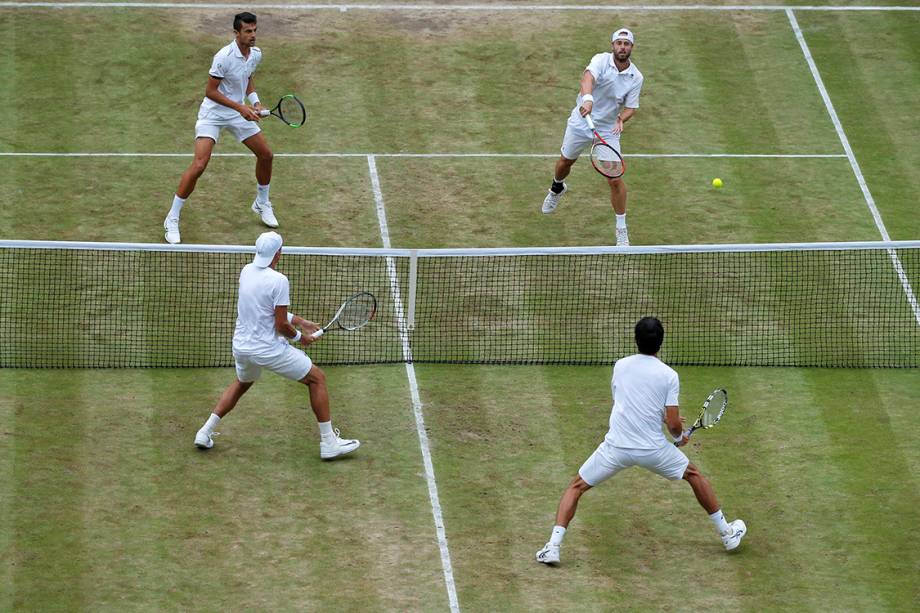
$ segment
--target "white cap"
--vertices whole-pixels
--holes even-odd
[[[264,233],[259,236],[255,244],[256,248],[256,254],[252,262],[258,267],[263,268],[269,267],[276,253],[281,249],[283,241],[281,236],[277,232],[270,231]]]
[[[634,44],[634,36],[632,32],[628,29],[624,28],[620,28],[614,32],[612,36],[611,41],[622,40],[626,40],[632,44]]]

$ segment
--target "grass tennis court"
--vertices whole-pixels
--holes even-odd
[[[272,196],[287,245],[377,247],[382,244],[367,154],[374,154],[393,248],[607,245],[614,239],[607,187],[580,161],[569,180],[571,191],[552,218],[538,213],[582,68],[620,24],[637,32],[633,59],[646,76],[640,109],[622,139],[628,162],[630,237],[638,245],[879,240],[880,236],[785,11],[621,10],[575,11],[261,10],[255,5],[264,60],[255,78],[263,100],[293,90],[307,102],[308,125],[296,131],[268,121],[262,126],[276,154]],[[917,607],[920,564],[920,464],[913,407],[920,392],[916,370],[680,368],[685,415],[715,386],[728,387],[733,405],[718,429],[699,435],[687,454],[711,479],[729,517],[743,517],[751,531],[737,555],[726,555],[686,484],[669,484],[647,473],[628,472],[583,497],[557,569],[537,565],[532,555],[546,541],[561,490],[607,430],[610,368],[417,365],[415,369],[460,610],[907,610]],[[316,428],[303,389],[267,375],[220,426],[214,450],[200,454],[191,445],[196,430],[233,374],[232,369],[0,370],[0,572],[0,610],[449,610],[448,593],[405,366],[328,368],[334,424],[364,444],[354,456],[331,464],[318,461]],[[10,52],[0,67],[0,94],[30,112],[6,114],[0,153],[142,154],[128,157],[0,156],[0,239],[162,242],[162,218],[191,150],[194,121],[211,55],[229,40],[232,9],[20,8],[0,7]],[[893,239],[918,239],[920,95],[920,11],[793,11],[883,220]],[[215,157],[182,214],[184,243],[250,244],[263,228],[248,208],[254,192],[251,157]],[[667,154],[809,154],[829,157],[658,157]],[[248,153],[224,135],[217,153]],[[444,154],[500,154],[506,157],[411,157]],[[716,175],[726,182],[719,192],[709,186]],[[906,270],[915,292],[920,271]]]

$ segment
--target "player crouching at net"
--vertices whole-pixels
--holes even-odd
[[[548,194],[543,201],[542,210],[544,214],[553,213],[567,189],[564,179],[569,175],[572,166],[581,154],[593,144],[594,135],[585,118],[590,113],[599,134],[608,145],[621,154],[620,137],[626,123],[634,114],[639,105],[639,98],[644,76],[630,60],[635,35],[627,29],[621,28],[612,35],[612,53],[601,53],[594,56],[583,72],[577,102],[568,119],[561,149],[561,155],[555,166],[555,174]],[[627,189],[621,177],[613,178],[608,177],[612,206],[616,215],[616,246],[629,246],[626,219]]]
[[[269,192],[272,173],[273,154],[258,125],[263,107],[256,92],[252,76],[261,61],[262,51],[255,46],[257,25],[256,15],[244,11],[234,16],[235,40],[214,54],[204,97],[201,103],[195,128],[194,160],[182,175],[169,212],[164,222],[165,240],[172,244],[180,243],[179,221],[181,209],[195,188],[197,181],[205,171],[222,130],[227,129],[256,156],[257,196],[251,207],[267,227],[275,228],[279,226],[269,199]],[[253,106],[244,105],[244,95]]]
[[[311,334],[319,329],[319,325],[288,312],[289,301],[289,283],[287,277],[275,269],[281,256],[282,237],[274,232],[265,232],[257,239],[255,259],[241,270],[239,284],[238,315],[232,345],[237,378],[222,394],[213,412],[195,436],[195,446],[206,450],[213,446],[212,436],[215,427],[224,416],[234,408],[240,399],[259,377],[263,368],[308,386],[311,407],[317,419],[321,436],[320,455],[321,459],[330,459],[355,451],[360,445],[360,441],[339,438],[339,431],[332,428],[325,375],[304,352],[292,347],[288,341],[307,346],[315,340]]]
[[[548,564],[559,563],[560,548],[566,530],[575,513],[579,499],[585,492],[626,468],[640,466],[671,480],[683,479],[689,482],[700,505],[707,511],[727,551],[737,548],[746,532],[743,520],[726,521],[711,485],[681,450],[665,438],[660,424],[664,421],[671,436],[679,446],[688,441],[678,407],[679,381],[677,373],[658,359],[657,354],[663,341],[664,330],[660,320],[646,316],[635,325],[635,340],[640,353],[617,360],[613,370],[612,391],[614,404],[609,422],[610,428],[602,443],[580,468],[576,477],[564,493],[559,504],[550,540],[536,555],[537,561]]]

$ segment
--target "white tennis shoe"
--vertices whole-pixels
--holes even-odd
[[[536,553],[536,559],[538,562],[550,565],[559,563],[560,559],[560,546],[552,544],[548,542],[543,548]]]
[[[215,432],[208,434],[206,430],[203,428],[196,433],[195,442],[195,446],[201,449],[209,449],[214,446],[214,442],[211,436],[216,436],[220,433]]]
[[[278,221],[273,212],[271,201],[259,202],[257,198],[253,203],[251,208],[255,213],[259,214],[263,223],[267,226],[273,228],[277,228],[279,225]]]
[[[177,244],[181,242],[179,227],[179,217],[169,217],[168,215],[163,224],[165,232],[165,240],[171,244]]]
[[[616,228],[616,246],[621,247],[627,247],[630,245],[629,241],[627,228]]]
[[[552,214],[558,205],[561,198],[567,191],[567,186],[563,181],[563,190],[557,194],[550,189],[542,204],[542,214]]]
[[[729,524],[731,531],[721,535],[721,538],[726,550],[731,551],[737,548],[740,544],[747,531],[745,523],[741,519],[736,519]]]
[[[333,433],[333,436],[321,437],[320,448],[320,453],[321,459],[328,460],[350,453],[356,450],[360,447],[360,441],[340,438],[340,430],[336,428]]]

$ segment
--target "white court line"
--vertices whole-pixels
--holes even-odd
[[[782,11],[790,9],[802,11],[920,11],[919,6],[832,6],[806,5],[790,7],[783,5],[611,5],[604,6],[590,5],[500,5],[480,4],[458,5],[412,4],[299,4],[259,3],[247,5],[252,10],[270,9],[291,10],[333,10],[344,12],[351,10],[391,11],[441,11],[445,12],[480,11],[490,12],[541,11],[757,11]],[[0,8],[111,8],[236,10],[243,6],[238,4],[212,3],[128,2],[0,2]]]
[[[792,9],[786,9],[786,13],[825,105],[861,190],[867,206],[884,241],[889,241],[890,237],[859,165],[821,77],[815,62]],[[895,250],[889,249],[888,252],[918,325],[920,325],[920,306],[898,256]]]
[[[330,152],[328,153],[275,153],[274,157],[305,158],[364,158],[368,157],[401,158],[557,158],[559,153],[538,154],[534,153],[340,153]],[[847,154],[760,154],[730,153],[634,153],[625,155],[626,158],[797,158],[846,158]],[[155,153],[133,152],[0,152],[0,157],[140,157],[184,158],[192,157],[194,153]],[[213,153],[211,157],[252,157],[253,153]]]
[[[403,353],[418,437],[422,455],[429,495],[438,542],[445,584],[448,594],[450,610],[456,613],[460,611],[447,539],[430,450],[416,374],[412,360],[411,348],[395,263],[393,257],[387,257],[387,267]],[[390,249],[391,245],[382,192],[374,155],[366,155],[374,195],[381,238],[384,248]]]

